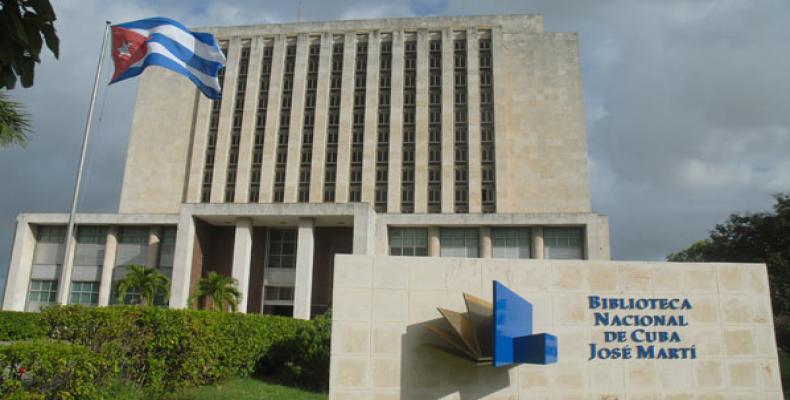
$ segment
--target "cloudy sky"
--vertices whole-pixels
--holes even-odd
[[[593,210],[610,217],[612,252],[614,259],[658,260],[707,235],[707,231],[730,213],[770,209],[772,192],[790,192],[790,52],[787,41],[790,36],[790,3],[785,0],[590,0],[570,1],[548,0],[385,0],[302,0],[301,20],[353,19],[431,15],[464,15],[514,13],[543,13],[546,31],[579,31],[588,136]],[[227,25],[296,21],[297,1],[152,1],[63,0],[54,2],[62,51],[59,61],[48,55],[37,69],[35,87],[10,91],[12,97],[25,103],[33,118],[35,134],[28,148],[0,149],[0,283],[4,278],[18,212],[66,212],[69,206],[78,155],[104,21],[121,22],[156,15],[168,16],[192,26]],[[117,209],[137,81],[132,80],[101,89],[79,210],[85,212],[113,212]],[[111,68],[107,68],[102,82],[108,82]]]

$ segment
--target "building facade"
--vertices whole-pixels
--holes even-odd
[[[172,279],[171,298],[157,300],[174,308],[185,308],[197,281],[210,270],[236,278],[243,295],[239,310],[307,318],[331,307],[335,254],[447,257],[609,260],[608,219],[591,212],[577,34],[544,32],[540,15],[509,15],[505,16],[443,17],[283,24],[199,29],[216,34],[229,62],[221,73],[223,100],[209,101],[188,81],[166,70],[150,69],[140,78],[118,214],[78,214],[72,248],[64,249],[66,214],[21,214],[18,219],[2,309],[31,311],[49,303],[106,305],[116,302],[112,283],[124,277],[127,265],[138,264],[156,268]]]

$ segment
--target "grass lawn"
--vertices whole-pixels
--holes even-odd
[[[265,382],[254,378],[237,378],[214,385],[201,387],[190,389],[176,396],[175,399],[182,400],[202,400],[225,399],[252,400],[326,400],[328,396],[324,393],[320,393],[312,392]]]
[[[312,392],[266,382],[255,378],[235,378],[214,385],[191,388],[175,394],[171,399],[178,400],[220,400],[224,399],[241,400],[327,400],[327,394]],[[105,396],[118,400],[142,400],[146,397],[138,391],[125,385],[118,385],[108,392]]]

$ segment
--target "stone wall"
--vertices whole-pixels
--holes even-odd
[[[765,266],[761,264],[690,264],[646,262],[515,260],[351,256],[339,255],[335,265],[330,399],[735,399],[782,399],[781,387]],[[549,332],[558,337],[558,364],[503,367],[479,366],[426,345],[438,343],[425,327],[440,318],[436,306],[464,312],[463,292],[491,301],[493,280],[498,280],[533,304],[535,332]],[[590,359],[590,343],[605,345],[602,331],[633,328],[596,328],[588,300],[590,295],[618,298],[688,298],[693,309],[678,312],[686,317],[689,326],[658,330],[676,331],[683,340],[675,346],[695,347],[696,359]]]

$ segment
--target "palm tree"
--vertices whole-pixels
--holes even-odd
[[[126,295],[129,290],[138,290],[140,294],[140,303],[143,305],[152,305],[155,297],[159,292],[163,293],[165,298],[169,298],[170,284],[170,280],[165,276],[154,268],[150,268],[140,265],[128,265],[128,270],[126,276],[121,280],[117,282],[118,302],[123,303]]]
[[[210,299],[212,309],[219,311],[225,311],[229,309],[234,312],[237,310],[238,304],[242,296],[238,288],[236,279],[211,271],[204,277],[199,280],[197,286],[196,290],[191,299],[192,303],[199,302],[205,303],[205,301]]]
[[[13,144],[24,146],[28,143],[28,136],[31,131],[31,124],[29,116],[24,112],[22,104],[14,101],[10,100],[5,92],[0,92],[0,148],[9,146]]]

